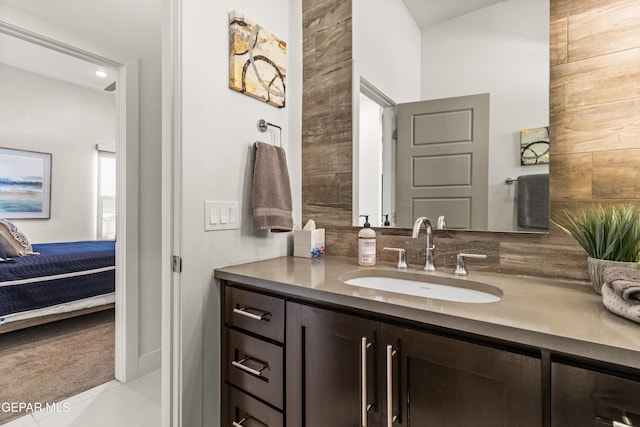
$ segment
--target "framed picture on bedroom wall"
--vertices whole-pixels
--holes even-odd
[[[45,153],[12,149],[0,148],[0,218],[15,219],[50,218],[51,176],[51,153]]]

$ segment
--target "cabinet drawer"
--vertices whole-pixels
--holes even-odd
[[[225,411],[225,417],[223,423],[223,427],[283,427],[283,415],[279,412],[260,402],[254,398],[240,391],[234,387],[224,383],[224,399],[226,400]]]
[[[247,291],[232,287],[225,287],[225,323],[257,334],[279,342],[284,342],[284,330],[285,304],[283,299],[273,297],[258,293]]]
[[[552,363],[552,426],[580,425],[585,426],[607,426],[640,425],[640,382],[612,375],[560,363]]]
[[[225,327],[226,341],[224,367],[225,379],[234,385],[266,401],[279,408],[283,408],[283,380],[284,376],[283,365],[283,349],[278,346]]]

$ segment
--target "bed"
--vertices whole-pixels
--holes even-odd
[[[115,241],[81,241],[72,242],[33,244],[32,248],[38,255],[14,257],[0,263],[0,333],[113,307],[115,300]]]

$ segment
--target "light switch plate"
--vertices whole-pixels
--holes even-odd
[[[204,201],[204,231],[211,231],[235,229],[240,229],[240,220],[239,213],[240,211],[239,202],[213,201]]]

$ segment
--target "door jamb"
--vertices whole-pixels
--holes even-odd
[[[138,159],[138,59],[123,64],[82,49],[66,44],[29,30],[0,20],[0,32],[74,57],[117,70],[116,118],[117,198],[117,226],[118,238],[116,242],[116,278],[115,359],[115,378],[124,383],[138,376],[138,294],[139,290],[138,275],[138,185],[137,171]]]

